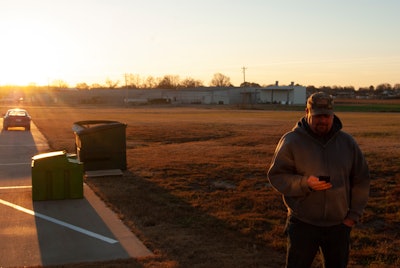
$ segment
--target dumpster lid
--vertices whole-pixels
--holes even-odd
[[[124,126],[124,127],[128,126],[125,124],[117,121],[105,120],[87,120],[85,121],[79,121],[74,123],[72,127],[72,130],[76,133],[80,134],[85,133],[98,132],[96,131],[112,128]]]
[[[59,156],[63,156],[66,155],[66,151],[56,151],[54,152],[44,153],[36,155],[32,157],[32,160],[35,160],[47,158]]]

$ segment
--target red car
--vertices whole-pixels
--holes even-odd
[[[3,130],[8,130],[9,127],[24,127],[26,131],[30,130],[31,124],[31,117],[26,110],[18,108],[13,108],[15,109],[9,109],[6,113],[3,118]]]

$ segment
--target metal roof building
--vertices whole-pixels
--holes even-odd
[[[280,86],[276,83],[274,86],[250,88],[241,87],[213,88],[209,87],[199,88],[171,89],[114,89],[110,90],[102,89],[96,89],[80,91],[61,91],[49,93],[44,95],[36,94],[30,98],[32,102],[53,102],[83,104],[153,104],[161,103],[180,104],[206,104],[235,105],[271,104],[274,103],[292,105],[305,105],[306,101],[306,88],[302,86],[296,86],[292,84],[288,86]]]
[[[277,81],[274,86],[270,86],[260,89],[259,103],[273,103],[290,104],[301,105],[306,103],[306,87],[302,86],[295,86],[293,82],[288,86],[279,86]]]

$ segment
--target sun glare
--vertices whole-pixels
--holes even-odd
[[[2,34],[2,42],[0,52],[0,85],[8,84],[21,85],[26,85],[31,83],[42,84],[47,84],[48,77],[53,77],[59,68],[57,64],[57,55],[56,50],[60,45],[56,46],[57,38],[49,30],[48,25],[45,29],[38,23],[29,23],[13,20],[6,25],[2,25],[0,29]]]

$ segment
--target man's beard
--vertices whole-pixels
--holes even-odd
[[[316,133],[319,135],[324,135],[328,134],[330,129],[329,130],[329,125],[327,124],[317,124],[315,128]]]

